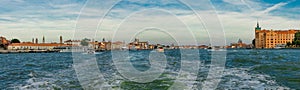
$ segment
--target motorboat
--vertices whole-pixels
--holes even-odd
[[[164,52],[164,49],[162,47],[158,47],[160,48],[156,49],[157,52]]]

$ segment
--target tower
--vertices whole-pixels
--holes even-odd
[[[36,44],[38,44],[38,38],[36,38]]]
[[[64,43],[63,42],[63,39],[61,35],[60,37],[60,44]]]
[[[261,26],[260,28],[259,23],[257,20],[257,27],[256,25],[255,30],[261,30]]]
[[[243,43],[241,39],[239,39],[238,42],[239,44]]]
[[[43,36],[42,42],[45,43],[45,37]]]
[[[105,38],[103,38],[102,42],[105,42]]]
[[[136,37],[134,41],[136,42],[139,42],[139,39],[137,38]]]

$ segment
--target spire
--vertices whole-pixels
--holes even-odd
[[[256,30],[261,30],[261,26],[260,28],[259,23],[257,20],[257,25],[255,29]]]

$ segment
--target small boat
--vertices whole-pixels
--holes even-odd
[[[213,49],[208,49],[208,51],[226,51],[226,49],[220,48],[211,48]]]
[[[86,52],[88,53],[86,54],[95,54],[97,52],[90,50]]]
[[[96,54],[96,51],[93,49],[85,49],[83,54]]]
[[[156,49],[157,52],[164,52],[164,49],[162,47],[158,47],[160,48]]]
[[[280,49],[285,48],[286,45],[284,44],[278,44],[273,48],[276,49]]]
[[[121,50],[128,50],[128,48],[126,47],[122,47]]]

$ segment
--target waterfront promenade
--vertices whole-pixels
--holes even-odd
[[[49,53],[58,52],[61,50],[0,50],[0,54],[4,54],[13,53]]]

